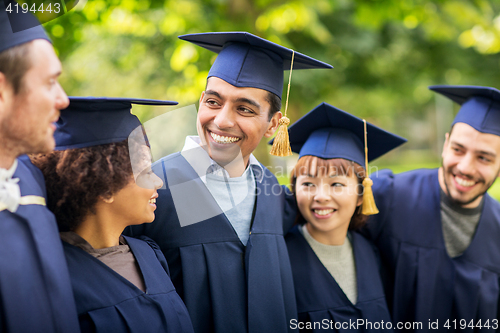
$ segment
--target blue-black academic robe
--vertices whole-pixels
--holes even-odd
[[[278,333],[290,331],[289,321],[297,316],[291,269],[283,233],[285,194],[274,176],[265,168],[264,174],[257,168],[253,168],[256,179],[256,199],[249,239],[246,248],[241,242],[226,216],[221,212],[215,200],[189,163],[179,152],[163,158],[153,166],[153,170],[164,180],[165,188],[158,190],[156,218],[153,223],[132,227],[133,235],[143,234],[155,240],[163,251],[170,267],[172,280],[185,303],[192,319],[195,332],[249,332],[253,333],[270,332]],[[209,209],[214,212],[213,217],[182,227],[178,214],[197,213],[210,215]],[[176,211],[172,194],[178,203],[189,207]]]
[[[497,327],[499,315],[500,285],[500,204],[489,195],[485,195],[482,213],[472,242],[463,254],[451,259],[446,250],[442,229],[440,207],[440,188],[438,180],[438,169],[432,170],[417,170],[397,175],[385,170],[373,178],[375,199],[380,212],[369,224],[368,234],[376,242],[387,271],[387,283],[386,293],[394,322],[422,322],[424,331],[437,331],[429,329],[429,320],[433,323],[437,321],[439,330],[444,332],[447,321],[452,332],[455,328],[453,320],[458,324],[463,318],[468,324],[483,325],[488,322],[491,328]],[[474,331],[468,325],[464,331]]]
[[[147,241],[126,237],[127,242],[133,254],[136,259],[144,280],[146,292],[144,292],[105,264],[83,250],[67,243],[63,242],[82,332],[144,332],[185,333],[193,332],[192,325],[186,308],[176,291],[168,275],[168,268],[164,257],[157,245],[152,240]]]
[[[350,239],[354,253],[357,278],[357,288],[358,296],[356,304],[352,304],[330,273],[316,255],[296,225],[285,237],[292,267],[297,302],[298,320],[303,325],[309,322],[313,329],[309,330],[305,329],[300,331],[309,332],[378,332],[382,327],[384,332],[391,332],[392,323],[386,301],[380,274],[379,260],[376,256],[374,246],[363,236],[356,232],[350,233]],[[364,320],[364,324],[354,325],[362,322],[358,320]]]
[[[79,326],[66,263],[54,216],[45,206],[34,204],[30,205],[20,205],[15,214],[7,210],[0,211],[0,332],[14,332],[18,333],[31,332],[79,332]],[[19,178],[21,196],[33,195],[40,197],[47,197],[42,173],[29,160],[26,155],[18,158],[18,166],[12,178]]]

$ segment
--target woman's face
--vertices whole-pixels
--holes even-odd
[[[351,176],[333,174],[320,176],[302,175],[297,177],[295,190],[297,202],[300,212],[307,222],[307,229],[313,238],[322,243],[330,245],[340,245],[344,243],[350,221],[356,209],[362,202],[361,189],[355,174],[351,172]]]
[[[116,214],[122,215],[123,221],[127,221],[127,225],[133,225],[152,222],[155,218],[156,200],[158,196],[157,189],[161,187],[163,184],[162,180],[149,169],[138,175],[135,181],[133,176],[131,176],[130,182],[122,189],[113,195],[113,200],[112,204]]]
[[[123,221],[127,221],[127,225],[132,225],[152,222],[155,218],[156,200],[158,196],[157,190],[163,186],[163,181],[151,170],[151,156],[149,147],[145,146],[139,146],[132,149],[129,147],[131,154],[131,160],[134,174],[131,175],[129,183],[119,191],[113,195],[113,205],[115,210],[115,214],[121,214]]]

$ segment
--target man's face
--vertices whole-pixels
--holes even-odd
[[[18,155],[26,153],[45,153],[53,150],[55,143],[53,136],[55,128],[55,122],[59,119],[60,110],[66,108],[69,104],[68,97],[58,82],[58,78],[61,72],[61,65],[50,43],[44,40],[34,40],[30,48],[31,66],[23,77],[21,91],[16,95],[9,84],[4,81],[2,87],[0,117],[0,137],[11,145],[11,149]]]
[[[255,88],[242,88],[236,87],[216,77],[212,77],[208,80],[206,90],[201,94],[197,122],[197,130],[203,145],[208,151],[211,158],[222,165],[232,162],[240,153],[244,163],[248,163],[249,156],[257,146],[263,137],[269,138],[276,130],[281,113],[277,112],[269,122],[270,105],[267,99],[268,92],[264,90]]]
[[[481,133],[465,123],[458,123],[454,125],[450,136],[447,133],[442,155],[442,169],[439,174],[440,185],[443,190],[451,199],[465,208],[472,208],[478,206],[483,196],[499,175],[500,169],[500,137],[496,135]]]

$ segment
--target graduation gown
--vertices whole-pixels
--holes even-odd
[[[423,322],[423,331],[431,331],[428,327],[429,320],[438,323],[440,331],[448,328],[443,326],[448,322],[450,330],[463,328],[465,332],[476,331],[480,328],[454,326],[453,320],[459,323],[461,319],[476,326],[481,319],[481,325],[488,321],[491,328],[498,327],[493,322],[498,322],[500,294],[500,204],[486,193],[483,210],[472,242],[463,254],[451,259],[446,250],[442,229],[440,209],[440,188],[438,180],[438,169],[433,170],[417,170],[397,175],[385,170],[378,173],[378,177],[373,177],[375,198],[380,214],[374,216],[373,220],[369,221],[367,233],[378,245],[383,261],[387,269],[387,296],[392,312],[394,322]]]
[[[189,316],[182,301],[176,292],[168,275],[168,270],[166,262],[159,248],[151,241],[147,242],[142,240],[126,237],[127,242],[133,254],[136,259],[145,282],[146,292],[141,290],[105,264],[83,250],[67,243],[63,242],[82,332],[140,332],[189,333],[194,331]]]
[[[156,218],[154,223],[131,227],[134,235],[143,234],[156,240],[166,257],[171,271],[172,281],[185,303],[192,319],[195,332],[249,332],[253,333],[268,332],[289,332],[289,321],[297,316],[291,269],[283,233],[285,194],[274,176],[265,168],[264,174],[257,168],[253,169],[255,176],[261,181],[256,181],[256,199],[251,227],[251,232],[246,248],[241,242],[226,216],[220,210],[215,200],[192,167],[180,153],[175,153],[162,159],[153,166],[153,170],[164,180],[165,187],[158,191]],[[179,214],[191,213],[212,216],[200,222],[181,226]],[[172,190],[181,187],[184,191]]]
[[[67,332],[72,333],[80,331],[67,267],[54,215],[44,205],[34,204],[20,206],[14,214],[7,210],[0,211],[0,332]],[[33,195],[39,197],[46,197],[45,186],[42,173],[29,160],[27,156],[23,156],[18,159],[18,166],[12,178],[19,178],[21,196]]]
[[[353,248],[357,278],[357,286],[358,296],[356,304],[352,304],[330,273],[321,262],[296,225],[287,235],[285,239],[288,249],[292,268],[297,301],[298,321],[304,323],[309,322],[315,325],[316,329],[309,330],[305,329],[300,331],[309,332],[322,332],[326,331],[335,332],[379,332],[383,320],[384,332],[392,332],[385,327],[392,327],[390,315],[386,302],[377,258],[372,244],[360,234],[356,232],[351,232],[351,243]],[[361,319],[372,323],[371,327],[369,324],[356,326],[351,326],[351,323],[357,323]]]

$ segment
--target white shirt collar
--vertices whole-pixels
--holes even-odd
[[[16,211],[19,205],[21,196],[20,189],[18,184],[19,180],[18,178],[12,178],[15,172],[18,165],[17,158],[11,167],[7,169],[0,168],[0,210],[7,209],[12,212]]]
[[[18,164],[18,163],[17,159],[15,159],[13,165],[8,169],[6,169],[0,168],[0,181],[5,181],[12,178],[17,168]]]
[[[206,176],[208,168],[212,165],[219,167],[229,179],[229,175],[226,170],[218,165],[200,145],[201,141],[198,136],[187,136],[181,154],[190,164],[198,175],[201,180],[206,184]],[[250,154],[249,161],[249,166],[252,166],[253,172],[258,182],[261,182],[263,177],[264,171],[262,166],[254,156],[253,154]],[[249,168],[248,165],[242,176],[248,172]],[[257,167],[258,172],[254,172]]]

